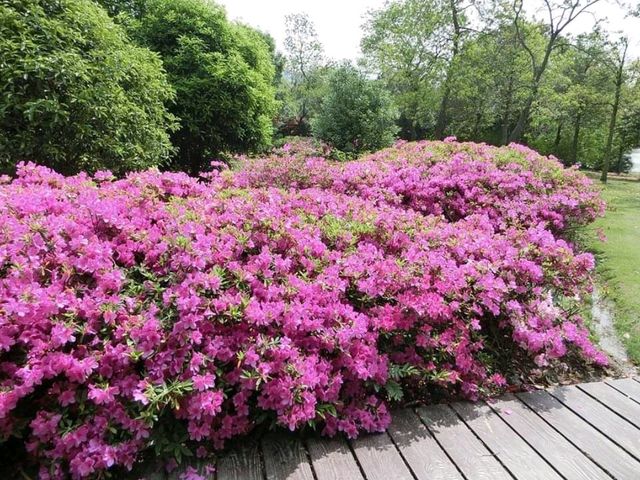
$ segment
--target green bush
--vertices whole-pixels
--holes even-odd
[[[122,28],[114,24],[102,8],[88,0],[5,0],[0,5],[0,171],[11,173],[19,160],[32,160],[66,173],[107,168],[117,173],[161,164],[169,158],[172,150],[168,132],[173,128],[176,119],[165,109],[165,103],[173,98],[173,92],[157,55],[130,42]]]
[[[229,22],[223,9],[216,4],[199,0],[150,0],[145,3],[145,13],[136,21],[129,22],[132,33],[140,42],[160,54],[177,94],[172,110],[181,120],[181,128],[174,134],[174,144],[180,149],[174,167],[190,170],[194,173],[203,168],[208,160],[222,151],[241,152],[261,149],[270,145],[272,134],[272,120],[277,108],[273,80],[275,71],[271,52],[263,34],[246,26]]]
[[[393,141],[398,128],[395,126],[396,112],[386,91],[374,81],[368,79],[351,65],[343,65],[334,70],[330,76],[327,92],[318,115],[312,124],[313,133],[317,137],[330,143],[340,150],[347,152],[358,152],[375,150],[390,145]]]

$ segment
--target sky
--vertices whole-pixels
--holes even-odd
[[[355,60],[358,56],[364,16],[368,10],[381,8],[386,0],[216,0],[216,2],[224,5],[230,18],[241,21],[271,34],[275,39],[280,50],[284,50],[284,16],[293,13],[307,13],[315,25],[319,38],[323,45],[327,57],[336,60],[348,59]],[[623,31],[630,39],[630,58],[640,58],[640,18],[625,19],[625,11],[610,0],[601,2],[592,9],[599,18],[608,18],[607,28],[611,31]],[[578,33],[591,30],[593,26],[593,15],[585,15],[577,19],[570,33]],[[525,0],[525,5],[533,11],[539,0]]]

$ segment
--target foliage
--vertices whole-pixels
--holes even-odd
[[[364,27],[364,34],[361,46],[368,68],[379,74],[389,90],[394,96],[400,111],[403,138],[413,139],[420,138],[435,127],[437,105],[440,95],[439,89],[435,85],[439,80],[445,66],[445,58],[449,34],[446,15],[447,7],[439,0],[404,0],[389,2],[384,8],[369,12]]]
[[[284,75],[278,93],[278,97],[281,102],[281,109],[278,115],[277,124],[279,132],[285,135],[308,135],[311,131],[310,121],[317,113],[324,91],[328,69],[324,59],[323,48],[319,40],[313,24],[306,14],[292,14],[285,17],[286,34],[285,41],[285,64]]]
[[[230,23],[226,18],[224,10],[216,4],[202,0],[147,0],[145,13],[139,20],[131,23],[130,29],[139,42],[160,54],[172,84],[176,91],[176,101],[170,108],[181,120],[181,127],[172,137],[179,150],[174,166],[196,173],[206,166],[207,159],[224,151],[236,152],[261,149],[270,145],[272,133],[272,118],[276,111],[273,53],[265,35],[241,24]]]
[[[576,36],[569,33],[572,25],[590,12],[590,7],[599,2],[581,0],[540,2],[536,10],[535,2],[507,1],[394,0],[367,14],[361,45],[366,69],[382,81],[399,110],[400,137],[406,139],[440,138],[448,133],[462,139],[504,145],[514,140],[526,143],[544,153],[556,155],[567,165],[579,164],[591,168],[600,168],[605,157],[617,171],[625,168],[625,153],[638,144],[640,114],[633,107],[635,82],[634,67],[621,64],[621,42],[605,32],[597,16],[593,15],[594,27],[590,33]],[[620,113],[613,111],[613,104],[619,104]]]
[[[311,124],[315,137],[328,142],[340,150],[347,152],[358,152],[375,150],[391,144],[397,131],[395,125],[396,111],[386,91],[376,82],[368,79],[360,72],[350,65],[344,65],[331,72],[326,93],[317,116]]]
[[[42,478],[62,478],[68,469],[76,479],[114,467],[131,468],[141,450],[149,446],[175,456],[205,454],[205,446],[221,448],[228,439],[249,432],[258,422],[276,423],[292,430],[315,425],[328,435],[384,430],[390,422],[388,403],[436,388],[477,398],[505,385],[505,375],[516,359],[524,369],[554,364],[580,354],[587,360],[605,364],[606,358],[593,347],[575,307],[589,288],[592,256],[575,252],[561,236],[574,225],[591,221],[603,208],[596,191],[583,175],[518,145],[501,148],[450,141],[399,144],[358,161],[336,164],[319,158],[283,157],[247,161],[239,172],[215,171],[198,179],[179,173],[142,172],[117,180],[105,172],[65,177],[31,164],[21,165],[17,178],[0,184],[0,431],[3,437],[23,434],[29,452],[42,464]]]
[[[147,0],[96,0],[94,1],[106,9],[110,16],[115,17],[121,15],[125,15],[131,18],[140,18],[144,13],[146,8]]]
[[[89,0],[61,0],[56,2],[32,0],[10,0],[0,4],[0,172],[14,171],[16,161],[23,159],[33,160],[67,173],[108,168],[117,173],[163,164],[168,158],[172,150],[168,134],[174,127],[175,119],[166,111],[164,103],[172,100],[174,95],[164,73],[160,59],[147,49],[133,45],[120,27],[114,25],[105,12]]]

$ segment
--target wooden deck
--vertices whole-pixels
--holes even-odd
[[[628,378],[504,396],[491,403],[457,403],[394,411],[392,424],[386,433],[363,436],[357,440],[309,438],[304,439],[288,434],[271,434],[259,439],[250,439],[218,461],[214,480],[335,480],[346,479],[373,480],[528,479],[535,480],[558,479],[603,479],[640,480],[640,381]],[[180,473],[174,472],[169,478],[180,479]],[[202,475],[213,480],[214,475]]]

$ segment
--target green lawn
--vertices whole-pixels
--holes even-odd
[[[640,181],[611,180],[603,189],[603,195],[608,205],[605,218],[598,220],[588,231],[586,246],[596,254],[600,281],[604,294],[614,301],[616,308],[615,327],[627,349],[629,357],[635,364],[640,364]],[[602,228],[608,240],[603,243],[597,239],[596,228]]]

